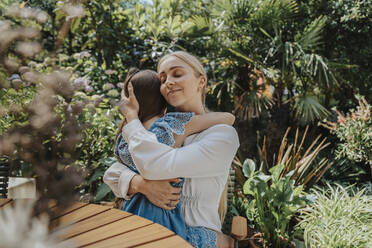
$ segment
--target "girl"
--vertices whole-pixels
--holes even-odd
[[[139,109],[138,118],[146,129],[155,134],[157,141],[172,147],[181,147],[186,137],[192,134],[197,133],[217,124],[225,124],[232,125],[234,121],[234,116],[228,113],[207,113],[195,116],[193,112],[175,112],[165,114],[166,110],[166,103],[164,98],[160,92],[161,83],[156,72],[149,70],[140,71],[132,67],[129,72],[125,81],[122,94],[128,97],[130,90],[134,93],[138,101]],[[173,209],[168,210],[155,206],[141,193],[137,193],[124,202],[121,208],[123,210],[146,218],[162,225],[173,231],[186,240],[186,226],[182,214],[180,204],[172,204],[172,199],[167,205]],[[140,174],[129,152],[128,145],[121,134],[121,130],[125,123],[125,119],[118,130],[114,152],[118,159],[122,163],[134,172]],[[175,187],[182,187],[185,180],[181,179],[177,182],[175,181],[170,184]],[[177,90],[175,90],[167,95],[177,94]],[[173,201],[178,202],[178,198]]]

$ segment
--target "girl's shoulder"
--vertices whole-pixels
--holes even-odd
[[[152,125],[149,130],[155,134],[159,142],[172,146],[175,142],[173,134],[182,135],[185,133],[185,125],[191,120],[195,113],[187,112],[172,112],[166,114],[162,117],[156,120]]]
[[[168,129],[173,133],[180,135],[184,134],[185,129],[185,125],[190,121],[195,114],[192,112],[171,112],[166,114],[162,117],[155,121],[151,128],[150,129],[158,127],[162,127],[163,128]]]

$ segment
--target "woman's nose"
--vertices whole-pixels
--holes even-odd
[[[165,84],[167,85],[165,86],[170,86],[174,85],[174,81],[168,78],[167,77]]]

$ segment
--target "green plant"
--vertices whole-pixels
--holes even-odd
[[[319,142],[321,135],[318,135],[307,149],[303,152],[304,147],[303,147],[309,127],[307,126],[300,141],[299,131],[297,128],[295,138],[291,144],[288,144],[287,136],[288,136],[290,130],[290,126],[286,131],[282,139],[280,147],[276,156],[276,162],[273,164],[284,164],[284,167],[279,176],[284,176],[288,172],[293,170],[294,172],[291,178],[295,180],[296,185],[303,185],[308,188],[317,183],[327,170],[332,166],[332,162],[328,162],[325,158],[321,159],[316,165],[314,162],[320,151],[327,147],[331,143],[325,143],[326,139],[325,137]],[[266,146],[266,136],[263,142],[263,147],[259,149],[260,159],[264,168],[265,169],[270,168],[267,161]]]
[[[345,188],[339,185],[332,186],[328,184],[326,189],[312,190],[317,200],[302,213],[302,219],[297,228],[304,229],[304,235],[306,247],[319,248],[327,247],[328,248],[366,248],[372,246],[372,212],[371,214],[372,199],[371,195],[363,195],[364,190],[353,192],[350,187]]]
[[[346,116],[346,117],[337,111],[338,115],[338,123],[327,122],[328,125],[323,125],[330,129],[332,133],[336,135],[340,141],[336,154],[338,158],[345,157],[354,162],[361,162],[372,166],[372,121],[371,116],[372,106],[366,101],[364,97],[357,96],[359,103],[356,110],[351,110]]]
[[[102,177],[106,169],[116,160],[113,156],[113,148],[115,143],[115,139],[117,127],[117,123],[120,118],[119,112],[117,107],[113,106],[109,99],[97,95],[87,96],[83,91],[75,91],[70,103],[65,102],[62,98],[57,108],[62,110],[66,107],[69,112],[77,111],[70,106],[80,106],[80,113],[77,117],[81,128],[80,141],[75,148],[77,156],[75,163],[84,173],[85,177],[85,181],[78,186],[77,188],[83,200],[99,201],[105,198],[107,200],[113,199],[113,194],[111,194],[107,185],[102,182]],[[63,111],[58,111],[62,119],[65,115]],[[61,138],[58,134],[56,138]]]
[[[326,121],[326,123],[322,123],[321,125],[331,130],[331,133],[336,135],[339,141],[336,148],[335,153],[338,164],[337,169],[347,170],[347,175],[358,174],[360,179],[363,175],[366,181],[372,177],[372,123],[371,114],[372,106],[366,101],[364,97],[356,96],[360,105],[354,110],[352,110],[345,116],[340,112],[336,110],[338,117],[337,122]]]
[[[324,158],[317,163],[315,163],[317,157],[320,151],[327,147],[331,143],[325,143],[327,138],[324,138],[319,142],[321,135],[318,135],[307,149],[303,151],[305,149],[304,144],[308,131],[309,126],[307,126],[301,138],[299,134],[299,130],[297,128],[294,140],[289,144],[288,139],[288,135],[290,131],[290,127],[288,127],[282,139],[281,144],[276,155],[275,154],[273,165],[284,164],[283,168],[280,172],[280,177],[286,176],[288,172],[293,171],[291,178],[294,180],[296,185],[304,185],[304,187],[309,188],[320,180],[327,170],[331,167],[333,163]],[[266,144],[266,137],[264,137],[262,148],[259,148],[260,170],[267,173],[272,166],[268,162]],[[237,179],[241,186],[243,185],[245,178],[243,175],[245,165],[241,163],[239,159],[235,157],[234,164],[237,174]]]
[[[295,186],[295,181],[291,179],[294,171],[289,172],[283,176],[280,175],[284,168],[284,164],[278,164],[269,170],[270,175],[266,175],[260,171],[256,171],[255,163],[251,160],[246,160],[243,166],[243,171],[248,180],[244,183],[243,190],[244,194],[250,196],[252,204],[254,204],[256,208],[255,221],[256,226],[262,234],[263,242],[264,247],[288,247],[290,242],[290,222],[298,210],[306,206],[309,200],[303,193],[303,186]]]

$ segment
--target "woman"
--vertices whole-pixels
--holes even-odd
[[[153,204],[165,209],[173,209],[180,197],[180,189],[171,187],[169,181],[175,182],[177,177],[185,177],[185,182],[182,190],[181,207],[193,245],[199,247],[217,247],[216,241],[218,236],[219,247],[227,247],[222,243],[224,236],[220,234],[221,224],[218,213],[219,202],[226,183],[230,166],[239,145],[238,137],[234,128],[223,124],[214,126],[200,133],[187,137],[182,148],[175,148],[159,143],[154,135],[146,130],[138,119],[138,106],[133,95],[125,104],[124,110],[128,123],[123,129],[122,134],[127,142],[133,159],[141,175],[134,174],[119,163],[114,164],[105,173],[104,180],[118,197],[122,197],[126,199],[137,192],[144,194]],[[160,59],[158,66],[158,71],[161,81],[161,86],[160,90],[167,102],[180,112],[193,112],[198,116],[206,113],[204,103],[207,78],[201,63],[193,56],[185,52],[178,51],[167,55]]]

